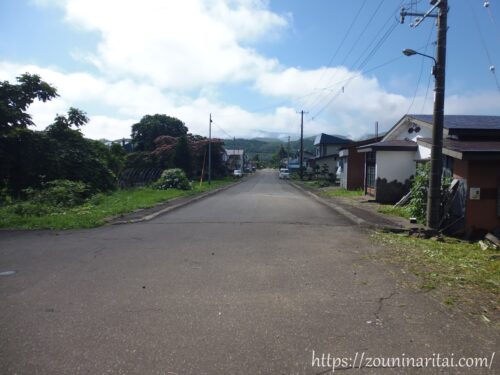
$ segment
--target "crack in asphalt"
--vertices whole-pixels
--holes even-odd
[[[381,322],[380,315],[380,313],[383,307],[384,301],[387,300],[391,299],[393,296],[397,294],[397,291],[393,290],[387,297],[380,297],[378,301],[378,307],[374,314],[378,322]]]

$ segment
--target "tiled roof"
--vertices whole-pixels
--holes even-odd
[[[341,147],[340,150],[349,148],[353,147],[357,147],[378,142],[384,137],[382,136],[378,136],[380,137],[369,138],[371,139],[366,139],[359,141],[353,142],[351,143]]]
[[[500,141],[463,141],[451,139],[443,139],[443,148],[453,151],[463,153],[500,153]],[[433,139],[429,138],[421,138],[417,141],[426,145],[431,145]]]
[[[444,115],[444,128],[448,129],[479,130],[500,130],[500,116],[492,116],[470,115]],[[433,115],[411,114],[407,117],[410,117],[431,124],[433,123]]]
[[[389,140],[387,141],[379,142],[366,145],[358,147],[359,151],[366,150],[364,151],[372,150],[376,151],[377,150],[384,151],[382,150],[393,151],[416,151],[418,147],[417,143],[413,141],[407,140]]]
[[[335,145],[347,144],[352,143],[352,141],[348,139],[326,134],[324,133],[320,133],[322,134],[317,135],[314,142],[314,145],[323,144],[337,144]]]

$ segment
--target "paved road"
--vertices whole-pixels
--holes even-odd
[[[58,232],[0,232],[0,271],[16,269],[17,275],[0,277],[0,374],[316,374],[329,369],[312,366],[312,351],[353,358],[356,352],[366,352],[365,356],[431,356],[433,352],[458,356],[489,356],[498,346],[498,337],[480,323],[471,322],[459,314],[453,316],[429,296],[399,286],[390,267],[372,260],[379,250],[372,244],[368,235],[334,212],[303,195],[285,182],[279,181],[274,173],[263,171],[238,186],[149,222],[80,231]],[[365,370],[358,373],[404,373],[413,371],[399,369]],[[434,373],[419,369],[414,373]]]

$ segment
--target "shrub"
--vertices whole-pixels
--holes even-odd
[[[415,177],[412,183],[411,190],[411,196],[408,207],[409,215],[416,217],[418,221],[422,223],[425,222],[426,217],[428,189],[429,185],[430,163],[426,163],[417,165]],[[450,178],[443,177],[441,183],[441,211],[446,201],[449,199],[448,194],[448,189],[451,182]]]
[[[42,204],[35,203],[31,201],[23,201],[7,206],[7,212],[15,215],[24,216],[38,216],[36,217],[47,215],[51,213],[54,213],[54,209],[52,207]]]
[[[153,187],[160,190],[172,189],[187,190],[193,189],[183,170],[178,168],[173,169],[168,169],[163,172],[159,180],[154,183]]]
[[[42,184],[42,189],[39,190],[30,188],[23,190],[29,201],[29,203],[40,206],[65,207],[72,207],[83,204],[91,194],[88,185],[80,181],[60,180],[54,180]]]
[[[426,214],[427,196],[427,192],[429,181],[430,163],[425,163],[423,164],[418,164],[416,170],[415,177],[412,184],[411,189],[411,196],[408,208],[411,216],[416,217],[419,222],[425,221]]]

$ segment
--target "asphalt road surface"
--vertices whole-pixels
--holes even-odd
[[[276,172],[263,171],[233,188],[148,222],[77,231],[0,232],[0,271],[16,270],[16,275],[0,276],[0,374],[314,374],[331,372],[321,360],[322,353],[345,358],[344,367],[350,367],[354,359],[382,357],[430,357],[438,355],[452,357],[490,357],[498,347],[498,335],[484,324],[467,318],[462,313],[451,311],[427,294],[401,286],[394,274],[395,269],[375,260],[379,251],[367,234],[343,217],[299,192],[286,182],[278,180]],[[499,370],[500,354],[489,371],[434,368],[350,369],[347,373],[493,373]]]

